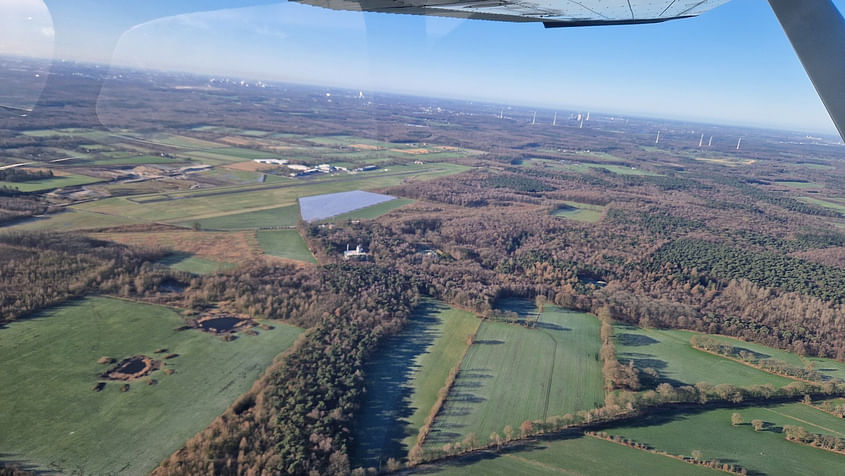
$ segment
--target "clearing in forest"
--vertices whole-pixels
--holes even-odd
[[[272,329],[259,331],[257,335],[242,335],[230,342],[197,329],[177,330],[187,322],[171,308],[109,298],[93,297],[74,301],[10,323],[0,330],[0,401],[3,409],[0,413],[0,462],[17,462],[23,466],[71,474],[147,474],[162,460],[183,446],[186,441],[209,424],[250,387],[276,356],[292,344],[302,330],[275,322]],[[125,382],[104,381],[98,377],[116,363],[133,356],[148,356],[163,363],[162,369],[136,380]]]
[[[588,223],[595,223],[599,221],[603,212],[606,207],[599,205],[595,205],[571,201],[565,201],[565,206],[553,211],[552,215],[566,218]]]
[[[511,425],[518,435],[520,423],[526,420],[544,419],[602,406],[604,401],[602,366],[599,355],[600,346],[599,321],[592,315],[547,305],[534,329],[502,322],[484,321],[462,364],[458,377],[427,439],[427,445],[438,448],[445,444],[463,440],[469,433],[474,433],[481,443],[486,443],[488,436],[495,431],[502,435],[505,425]],[[505,304],[513,310],[534,308],[530,300],[508,300]]]

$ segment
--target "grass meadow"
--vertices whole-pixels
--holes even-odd
[[[181,316],[169,308],[102,297],[90,297],[46,310],[26,319],[10,323],[0,331],[0,400],[4,403],[0,416],[0,460],[68,474],[146,474],[222,413],[237,397],[246,391],[277,355],[289,347],[300,333],[301,329],[274,323],[275,328],[253,336],[244,335],[231,342],[197,330],[175,331],[185,323]],[[121,392],[121,383],[109,382],[101,392],[91,391],[101,373],[109,366],[96,363],[99,358],[107,356],[119,359],[140,353],[160,360],[164,354],[153,354],[159,348],[179,356],[166,360],[166,367],[175,371],[171,376],[160,369],[149,376],[158,383],[150,386],[142,379],[131,383],[129,391]]]
[[[816,371],[827,377],[845,380],[845,363],[839,362],[835,360],[816,357],[802,357],[797,354],[755,343],[741,340],[732,337],[724,336],[710,335],[709,337],[722,341],[739,349],[743,349],[755,353],[759,359],[775,359],[796,367],[804,368],[809,364]]]
[[[642,369],[651,367],[660,373],[660,382],[667,382],[676,385],[693,385],[699,382],[707,382],[715,385],[724,383],[739,386],[770,384],[779,387],[793,382],[793,380],[768,373],[731,360],[694,349],[690,344],[690,338],[697,333],[688,331],[672,330],[644,329],[626,325],[615,325],[617,358],[623,365],[632,360],[637,368]]]
[[[188,272],[195,274],[209,274],[235,267],[234,263],[223,262],[204,257],[196,256],[186,253],[180,253],[176,252],[169,255],[159,260],[158,263],[165,265],[175,270]]]
[[[723,472],[689,464],[666,456],[651,454],[644,451],[589,437],[580,437],[553,441],[542,441],[532,442],[518,450],[499,453],[482,453],[471,458],[457,460],[450,464],[437,467],[430,474],[464,476],[501,476],[568,475],[572,476],[641,475],[666,476],[687,475],[691,476],[724,475]]]
[[[267,228],[296,226],[299,219],[299,208],[297,204],[283,206],[248,212],[230,214],[207,218],[199,219],[194,222],[183,222],[182,225],[191,226],[195,223],[199,224],[201,229],[208,230],[237,230]]]
[[[83,185],[101,181],[103,179],[76,174],[70,174],[66,175],[57,175],[53,177],[44,179],[19,182],[0,181],[0,187],[7,187],[16,188],[23,192],[31,192],[42,191],[59,188],[79,185]]]
[[[434,425],[426,443],[433,447],[461,440],[471,432],[484,442],[493,431],[501,433],[507,424],[517,430],[523,421],[541,419],[594,408],[603,405],[604,393],[600,358],[599,320],[592,316],[547,305],[536,328],[531,329],[517,325],[491,321],[484,321],[463,362],[457,379]]]
[[[562,208],[551,212],[554,216],[566,218],[582,222],[591,223],[597,223],[600,219],[605,207],[599,205],[595,205],[570,201],[566,201],[565,204],[572,208]]]
[[[308,248],[305,242],[296,229],[288,230],[258,231],[256,234],[258,242],[265,253],[269,255],[309,263],[316,263],[316,260]]]
[[[377,467],[389,458],[402,459],[416,441],[416,436],[437,399],[438,391],[443,387],[452,368],[458,365],[467,345],[467,340],[478,328],[480,320],[471,313],[452,308],[438,301],[426,299],[419,306],[406,326],[400,334],[388,338],[365,369],[367,392],[358,417],[352,450],[352,466],[370,466]]]
[[[842,437],[845,430],[845,422],[841,419],[798,403],[760,407],[728,408],[682,414],[659,414],[646,417],[632,424],[607,430],[611,435],[621,435],[670,453],[690,456],[693,450],[701,451],[705,459],[712,459],[739,464],[748,469],[750,474],[785,475],[841,475],[845,466],[845,456],[787,441],[779,429],[784,425],[798,425],[814,433],[827,433]],[[749,422],[754,419],[765,421],[766,427],[760,431],[754,431]],[[742,416],[745,423],[735,426],[731,425],[731,415],[735,412]]]

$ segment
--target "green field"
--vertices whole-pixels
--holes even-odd
[[[845,466],[845,456],[787,441],[778,429],[784,425],[798,425],[814,433],[831,433],[842,437],[845,425],[843,420],[798,403],[761,407],[731,408],[672,415],[655,415],[639,420],[634,424],[606,430],[610,434],[621,435],[670,453],[690,455],[693,450],[700,450],[705,458],[740,464],[748,469],[751,474],[784,475],[841,475]],[[767,423],[767,429],[755,432],[749,423],[753,419],[760,419]],[[735,412],[740,413],[746,423],[736,426],[731,426],[731,414]],[[835,433],[824,429],[835,429]]]
[[[89,160],[85,163],[103,166],[110,165],[132,165],[155,164],[182,164],[189,161],[189,159],[172,158],[155,155],[131,155],[124,157],[115,157]]]
[[[464,459],[450,465],[444,465],[431,472],[439,475],[520,476],[547,475],[592,476],[625,475],[673,476],[682,475],[724,475],[725,473],[700,466],[689,464],[666,456],[658,455],[590,437],[582,437],[553,441],[540,441],[532,444],[524,450],[499,453],[484,453],[474,459]]]
[[[595,205],[571,201],[565,201],[564,203],[573,208],[561,209],[555,210],[552,214],[555,216],[568,218],[578,221],[589,223],[595,223],[599,221],[603,212],[605,207],[599,205]]]
[[[530,329],[518,325],[489,321],[483,323],[463,362],[456,382],[427,440],[427,444],[439,449],[444,443],[459,441],[472,432],[483,441],[494,431],[501,433],[507,424],[517,429],[523,421],[541,419],[602,406],[604,401],[603,380],[599,355],[599,321],[591,315],[547,305],[536,328]],[[510,308],[529,309],[532,305],[530,301],[509,300],[503,304]]]
[[[280,207],[250,212],[232,214],[196,220],[195,222],[183,222],[182,225],[191,226],[198,222],[202,230],[236,230],[283,227],[295,226],[300,218],[298,204],[293,204]]]
[[[69,474],[147,474],[160,462],[215,419],[240,395],[246,391],[277,355],[291,345],[302,330],[274,323],[275,329],[261,332],[258,336],[245,335],[230,342],[197,330],[175,331],[185,322],[175,311],[163,307],[98,297],[79,300],[12,323],[0,330],[0,367],[0,400],[3,404],[0,420],[0,461],[14,461]],[[172,376],[158,370],[150,376],[159,383],[148,386],[143,380],[132,383],[128,392],[121,392],[119,383],[109,382],[101,392],[92,391],[98,375],[108,367],[97,363],[100,357],[107,356],[119,359],[138,354],[161,357],[153,352],[161,347],[179,356],[166,361],[166,367],[176,370]]]
[[[256,234],[258,242],[265,253],[269,255],[310,263],[316,263],[316,260],[308,248],[305,242],[296,229],[291,229],[287,230],[259,231]]]
[[[467,344],[467,339],[478,327],[480,320],[470,313],[452,308],[437,301],[426,299],[419,306],[401,333],[387,339],[365,370],[367,392],[357,422],[352,454],[353,466],[378,466],[391,457],[401,460],[416,441],[416,435],[436,401],[438,392],[444,385],[451,369],[458,365]]]
[[[23,135],[34,137],[44,137],[59,136],[79,138],[84,138],[93,141],[101,141],[109,138],[110,136],[109,132],[89,129],[78,129],[70,128],[68,129],[56,129],[30,130],[22,132]]]
[[[624,166],[584,163],[581,163],[569,166],[568,165],[567,169],[585,173],[593,169],[604,169],[616,174],[623,175],[635,175],[658,176],[659,174],[638,168]]]
[[[356,210],[338,215],[325,220],[327,222],[337,222],[351,220],[374,219],[391,211],[414,202],[412,199],[395,199],[389,201]]]
[[[811,189],[822,188],[822,185],[815,183],[811,182],[791,181],[775,181],[776,184],[801,189]]]
[[[625,364],[632,359],[638,369],[651,367],[660,373],[660,381],[680,385],[686,384],[693,385],[699,382],[707,382],[714,385],[722,383],[743,386],[770,384],[779,387],[793,382],[793,380],[767,373],[737,362],[694,349],[689,342],[691,337],[697,334],[689,331],[671,330],[643,329],[625,325],[615,325],[617,358],[621,363]]]
[[[193,255],[186,253],[174,253],[159,260],[158,263],[168,266],[172,269],[197,274],[208,274],[229,269],[234,268],[236,264],[218,261]]]
[[[34,231],[48,230],[57,231],[68,231],[103,228],[130,224],[141,223],[138,220],[111,215],[107,215],[79,210],[65,209],[65,211],[48,215],[43,218],[34,218],[19,222],[11,226],[4,227],[3,230]]]
[[[78,174],[72,174],[64,176],[55,176],[51,178],[21,182],[16,182],[0,181],[0,187],[4,186],[18,189],[24,192],[42,191],[51,189],[81,185],[102,181],[102,179]]]
[[[839,212],[845,215],[845,204],[840,203],[832,201],[824,200],[808,197],[801,197],[800,200],[805,202],[811,204],[834,210]]]
[[[614,162],[623,161],[624,159],[605,152],[596,152],[592,151],[588,152],[584,151],[580,151],[575,154],[580,157],[584,157],[601,160]]]
[[[832,378],[845,379],[845,363],[839,362],[834,360],[815,357],[802,357],[797,354],[759,344],[748,342],[725,336],[710,335],[710,337],[722,341],[739,349],[743,349],[756,353],[759,359],[775,359],[796,367],[805,368],[808,362],[811,363],[813,369],[825,376]]]

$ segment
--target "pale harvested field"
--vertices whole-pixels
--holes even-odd
[[[417,148],[415,149],[390,149],[391,152],[395,152],[402,153],[410,155],[422,155],[430,153],[434,151],[424,148]]]
[[[259,244],[253,231],[215,232],[208,232],[187,230],[183,231],[145,233],[97,233],[91,235],[97,238],[125,244],[165,248],[170,250],[188,253],[221,262],[238,263],[265,256]]]
[[[373,145],[365,144],[350,144],[348,147],[361,150],[381,150],[381,148],[377,146]]]
[[[244,171],[252,172],[266,170],[276,168],[277,166],[272,164],[268,164],[260,163],[252,161],[245,161],[236,163],[223,165],[222,168]]]

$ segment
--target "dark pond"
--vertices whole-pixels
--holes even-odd
[[[243,321],[243,319],[232,317],[221,317],[219,318],[215,318],[199,322],[200,327],[207,330],[211,330],[219,332],[229,331]]]
[[[118,373],[122,373],[131,375],[144,370],[146,366],[144,362],[141,358],[134,358],[126,362],[117,367],[114,372]]]

